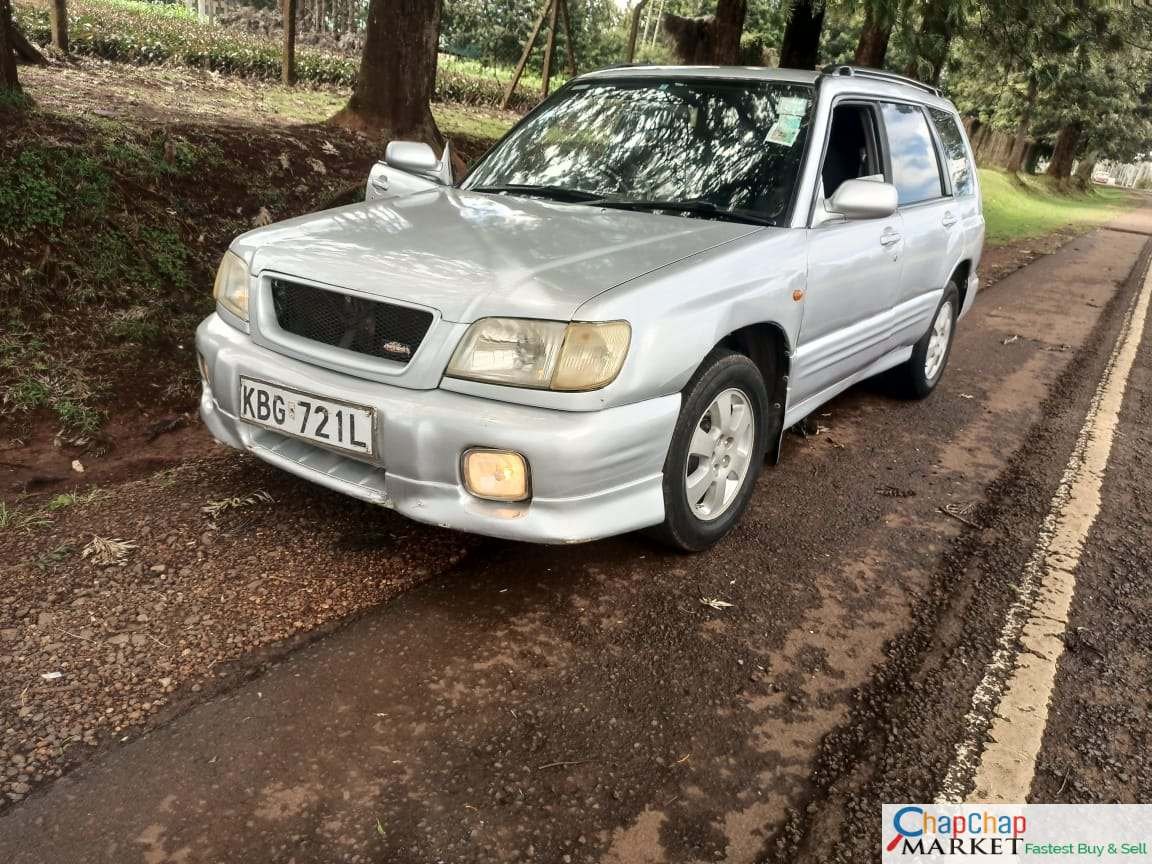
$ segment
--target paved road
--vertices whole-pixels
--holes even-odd
[[[767,472],[739,531],[705,556],[674,557],[634,537],[580,547],[552,549],[491,542],[477,543],[453,569],[282,662],[266,674],[80,769],[0,819],[0,860],[16,862],[145,861],[568,861],[653,862],[788,860],[875,860],[879,801],[932,798],[951,764],[971,695],[993,653],[1002,621],[1134,292],[1152,216],[1144,210],[1117,227],[1084,236],[989,289],[963,324],[942,389],[925,403],[897,402],[876,385],[857,388],[827,408],[814,438],[789,437],[782,465]],[[1040,762],[1036,795],[1078,795],[1147,797],[1149,771],[1133,769],[1124,785],[1099,785],[1113,761],[1132,760],[1148,734],[1144,702],[1103,692],[1093,701],[1076,683],[1088,664],[1108,663],[1116,676],[1144,674],[1146,549],[1129,536],[1148,531],[1148,483],[1134,470],[1148,435],[1149,358],[1146,345],[1129,398],[1109,493],[1084,578],[1101,583],[1074,612],[1086,647],[1106,631],[1110,604],[1127,603],[1127,645],[1077,648],[1062,665],[1053,723]],[[1100,734],[1101,715],[1133,729],[1119,744]],[[714,610],[701,598],[720,598],[733,606]]]

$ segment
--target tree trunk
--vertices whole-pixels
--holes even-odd
[[[826,6],[818,0],[794,0],[783,36],[779,62],[780,68],[792,68],[808,70],[815,69],[818,64],[820,43]]]
[[[1082,158],[1077,165],[1073,176],[1078,185],[1086,189],[1090,187],[1092,183],[1092,176],[1098,160],[1098,151],[1091,151]]]
[[[69,53],[68,22],[66,0],[52,0],[50,12],[51,43],[56,49],[65,54]]]
[[[950,52],[951,43],[953,37],[951,32],[949,32],[945,41],[942,52],[936,57],[931,59],[931,70],[928,83],[935,87],[939,87],[943,71],[947,63]]]
[[[747,0],[718,0],[715,15],[700,17],[685,17],[673,14],[663,14],[660,25],[670,41],[673,53],[681,65],[737,65],[740,61],[740,40],[747,11]]]
[[[714,48],[713,64],[721,65],[737,65],[740,61],[740,43],[747,10],[747,0],[718,0],[714,23],[715,29],[713,44]]]
[[[295,52],[297,17],[296,12],[297,0],[282,0],[283,35],[282,78],[282,83],[292,87],[296,82],[296,75]]]
[[[335,124],[388,138],[424,141],[438,148],[443,145],[443,140],[431,112],[430,104],[435,88],[441,8],[440,0],[370,0],[363,53],[357,83],[347,106],[331,119]]]
[[[1028,152],[1028,142],[1027,137],[1030,126],[1030,122],[1037,95],[1038,85],[1037,77],[1034,72],[1029,75],[1028,87],[1025,104],[1021,112],[1015,135],[1014,144],[1007,161],[1005,167],[1008,172],[1017,173],[1021,170]]]
[[[1082,132],[1082,125],[1080,121],[1074,121],[1067,124],[1060,129],[1056,139],[1051,159],[1046,172],[1048,176],[1065,179],[1069,177],[1071,173],[1076,152]]]
[[[714,51],[715,22],[713,16],[697,17],[685,17],[673,14],[665,14],[661,17],[660,26],[667,37],[673,54],[678,64],[685,65],[708,65],[713,63]]]
[[[21,93],[22,89],[19,81],[12,38],[15,28],[12,19],[11,0],[0,0],[0,93]]]
[[[545,47],[541,73],[541,98],[546,98],[549,92],[553,57],[557,39],[557,28],[559,5],[559,0],[551,0],[549,14],[549,31]]]
[[[893,26],[891,22],[882,22],[875,14],[870,4],[866,13],[865,22],[859,38],[854,59],[855,65],[883,69],[888,46]]]
[[[630,63],[634,62],[636,45],[640,21],[642,15],[650,0],[640,0],[633,11],[630,25],[626,59],[625,62]]]
[[[11,18],[11,6],[9,1],[9,24],[7,30],[8,41],[15,53],[16,59],[26,64],[47,65],[47,60],[37,46],[33,45],[26,37]]]
[[[920,29],[910,35],[910,58],[904,70],[906,76],[926,81],[934,86],[938,84],[948,57],[954,33],[954,26],[952,5],[955,0],[924,0]],[[925,62],[930,73],[926,76],[922,75]]]

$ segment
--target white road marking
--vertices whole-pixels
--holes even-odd
[[[1101,491],[1125,391],[1143,334],[1152,291],[1152,273],[1150,269],[1128,313],[1041,529],[1033,553],[1024,569],[1018,598],[1010,607],[993,657],[975,694],[966,721],[969,736],[957,746],[955,757],[937,797],[937,803],[959,803],[965,800],[964,790],[975,780],[970,801],[1023,803],[1030,790],[1047,718],[1058,662],[1066,646],[1062,640],[1075,587],[1075,573],[1085,542],[1101,507]],[[987,730],[990,737],[982,752],[979,748]]]

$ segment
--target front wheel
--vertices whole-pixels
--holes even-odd
[[[651,531],[659,539],[682,551],[693,552],[705,550],[729,532],[746,508],[764,461],[768,399],[765,383],[758,368],[747,356],[719,348],[708,357],[684,391],[681,409],[664,467],[665,522]]]
[[[907,396],[917,399],[926,398],[935,388],[941,379],[949,357],[955,333],[955,326],[959,309],[959,292],[955,283],[950,281],[946,287],[933,319],[931,327],[915,345],[910,359],[894,370],[901,388]]]

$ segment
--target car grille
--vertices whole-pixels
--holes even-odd
[[[407,363],[418,349],[432,322],[434,316],[428,311],[355,296],[280,279],[273,279],[270,285],[277,324],[284,331],[306,339],[366,355]]]

